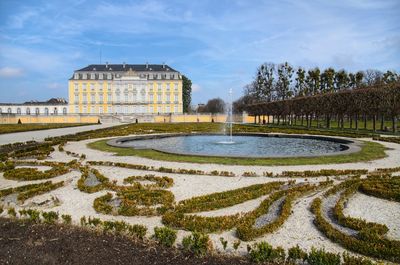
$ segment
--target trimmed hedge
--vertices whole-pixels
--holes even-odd
[[[162,177],[158,177],[154,175],[147,175],[143,176],[131,176],[124,179],[123,181],[125,184],[128,183],[133,184],[139,189],[145,189],[145,188],[149,189],[164,188],[168,188],[172,187],[174,183],[173,179],[165,176]],[[153,184],[142,184],[138,181],[147,181],[156,182]]]
[[[53,184],[51,181],[46,181],[48,182],[44,182],[36,184],[31,184],[18,187],[1,190],[0,191],[0,197],[6,196],[11,194],[14,193],[18,193],[18,195],[17,199],[22,202],[37,195],[43,194],[47,192],[58,188],[63,186],[64,182],[63,181],[59,182]]]
[[[82,173],[81,178],[78,180],[77,185],[80,191],[91,193],[97,192],[106,188],[110,186],[110,183],[108,178],[101,174],[98,170],[89,168],[87,167],[81,167],[80,170]],[[94,175],[94,176],[100,183],[97,185],[93,186],[89,186],[85,185],[85,181],[90,177],[90,174]]]
[[[303,171],[284,171],[280,174],[277,174],[273,176],[276,177],[293,177],[304,178],[313,177],[334,176],[359,175],[363,175],[368,173],[368,170],[364,169],[358,170],[344,170],[324,169],[320,169],[322,170],[313,171],[309,170]]]

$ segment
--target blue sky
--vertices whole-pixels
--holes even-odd
[[[160,63],[165,62],[189,77],[193,83],[193,103],[205,102],[212,97],[227,98],[229,88],[233,89],[235,98],[241,96],[243,85],[250,82],[258,65],[264,62],[288,62],[295,66],[344,68],[353,71],[373,68],[383,70],[400,70],[400,0],[340,0],[336,1],[310,0],[259,1],[253,0],[205,0],[193,1],[185,0],[115,1],[62,1],[34,0],[30,1],[0,0],[0,102],[21,102],[33,99],[44,100],[53,97],[67,97],[67,82],[74,70],[100,61],[100,49],[102,53],[102,62],[119,63]]]

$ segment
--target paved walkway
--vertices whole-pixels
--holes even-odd
[[[105,128],[120,125],[119,123],[108,123],[104,124],[101,124],[82,126],[62,128],[55,129],[41,130],[21,132],[6,134],[0,134],[0,145],[19,142],[23,142],[31,140],[39,141],[43,141],[45,138],[50,137],[60,136],[70,134],[97,129]]]

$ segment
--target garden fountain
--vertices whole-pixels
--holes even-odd
[[[233,107],[232,96],[233,92],[232,89],[229,89],[229,101],[227,113],[227,119],[225,125],[224,132],[226,132],[225,128],[227,123],[229,127],[229,140],[227,141],[220,141],[216,143],[221,144],[234,144],[232,133],[233,123]]]

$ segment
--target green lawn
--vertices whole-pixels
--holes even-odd
[[[90,124],[84,123],[86,124],[78,123],[51,123],[47,124],[0,124],[0,134],[12,133],[19,132],[29,131],[42,130],[59,128],[72,127],[89,125],[93,125],[94,124]]]
[[[113,147],[106,144],[107,140],[100,140],[88,144],[88,147],[94,149],[114,153],[119,156],[138,156],[156,160],[198,163],[211,163],[233,165],[262,165],[266,166],[291,165],[320,164],[334,164],[367,161],[378,159],[386,156],[384,146],[378,143],[370,142],[363,142],[362,148],[360,152],[350,154],[331,156],[311,157],[289,158],[234,158],[212,157],[193,156],[169,154],[151,150],[136,150],[132,148],[125,148]]]

